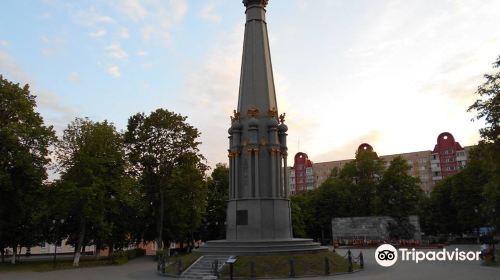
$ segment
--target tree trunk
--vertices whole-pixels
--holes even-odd
[[[108,253],[108,257],[111,258],[113,253],[114,249],[112,245],[110,245],[109,248]]]
[[[79,235],[75,250],[75,254],[73,262],[73,266],[78,267],[82,249],[82,245],[84,240],[85,235],[85,231],[86,227],[85,226],[85,222],[83,222],[82,225],[82,229]]]
[[[2,263],[4,263],[5,259],[5,250],[4,248],[0,248],[1,260]]]
[[[22,248],[22,246],[18,246],[17,260],[19,263],[22,251],[23,246]]]
[[[157,222],[157,246],[158,250],[163,250],[163,232],[164,212],[164,190],[160,189],[160,196],[159,215],[159,219]]]
[[[16,263],[17,251],[17,245],[13,246],[12,247],[12,251],[11,264],[15,264]]]
[[[101,248],[97,246],[95,246],[95,251],[96,249],[95,254],[95,259],[98,260],[100,259],[100,254]]]

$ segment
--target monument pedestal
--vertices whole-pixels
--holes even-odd
[[[207,241],[205,245],[200,248],[199,252],[206,255],[235,255],[239,256],[244,255],[281,254],[306,253],[312,253],[327,250],[327,247],[320,246],[320,244],[312,241],[312,239],[305,239],[293,238],[295,239],[271,240],[255,240],[239,241],[219,240]]]

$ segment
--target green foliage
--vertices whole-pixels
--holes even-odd
[[[119,251],[115,251],[111,253],[110,257],[110,261],[113,263],[118,264],[123,264],[127,262],[128,262],[128,256],[126,251],[120,250]]]
[[[204,205],[203,195],[205,191],[203,184],[203,173],[206,168],[202,163],[203,157],[199,153],[198,130],[187,123],[185,117],[159,108],[148,116],[143,113],[139,113],[129,118],[125,139],[127,150],[127,155],[131,165],[130,171],[138,180],[143,207],[141,210],[144,228],[143,239],[147,241],[155,239],[161,248],[163,244],[175,240],[186,240],[188,228],[198,225],[203,211]],[[190,209],[185,205],[192,205]],[[194,213],[186,213],[190,211]]]
[[[134,249],[128,250],[120,250],[112,252],[109,258],[109,261],[114,264],[123,264],[135,258],[145,255],[145,250],[138,248]]]
[[[360,150],[356,152],[356,158],[344,166],[340,172],[339,179],[344,180],[343,184],[350,184],[349,189],[352,195],[350,197],[349,202],[355,207],[349,212],[354,216],[367,216],[373,213],[376,191],[376,187],[381,176],[384,170],[384,162],[380,160],[375,152],[368,150]]]
[[[294,231],[299,230],[304,225],[305,236],[320,240],[324,243],[328,243],[328,239],[331,235],[331,219],[337,217],[350,217],[380,215],[389,215],[397,219],[418,213],[417,209],[423,195],[418,185],[418,180],[408,174],[409,168],[405,160],[401,158],[395,158],[390,164],[388,169],[384,171],[384,164],[373,151],[363,150],[356,154],[356,159],[345,165],[343,169],[332,171],[331,176],[316,190],[292,196],[292,216]],[[408,228],[402,222],[395,225],[395,229],[405,232]],[[295,224],[299,225],[296,230]]]
[[[61,196],[65,198],[58,211],[67,214],[66,221],[70,241],[78,248],[92,242],[99,248],[106,245],[112,248],[126,245],[127,228],[123,224],[121,216],[126,207],[130,181],[125,176],[126,163],[124,153],[122,136],[117,132],[114,126],[106,121],[102,122],[94,122],[87,119],[76,118],[64,131],[62,139],[59,143],[57,153],[62,173],[61,178],[56,185],[57,190],[61,192]]]
[[[45,125],[42,117],[35,111],[36,105],[35,96],[31,94],[28,84],[23,87],[4,79],[0,74],[0,249],[9,246],[15,248],[19,245],[26,246],[32,245],[40,240],[39,222],[40,212],[36,210],[42,208],[43,202],[40,197],[46,187],[42,184],[47,177],[46,166],[49,162],[49,147],[55,140],[55,135],[52,127]]]
[[[306,237],[306,233],[304,221],[305,219],[304,214],[302,209],[297,201],[299,196],[295,196],[291,198],[290,208],[291,206],[291,212],[293,231],[293,236],[296,238],[302,238]]]
[[[227,204],[229,188],[229,169],[226,164],[219,163],[213,171],[207,183],[208,190],[207,194],[206,209],[202,231],[202,240],[208,240],[225,239],[225,228]]]
[[[477,88],[476,94],[480,96],[468,109],[468,111],[476,111],[477,113],[476,119],[484,119],[486,123],[486,127],[480,129],[480,133],[483,140],[487,143],[494,143],[499,146],[500,142],[500,124],[499,126],[500,118],[500,55],[492,66],[496,69],[493,73],[485,74],[484,77],[487,80]]]
[[[488,225],[493,226],[499,226],[499,220],[496,214],[500,209],[499,185],[495,184],[495,178],[496,174],[492,172],[492,165],[490,161],[492,159],[491,150],[494,144],[481,143],[470,151],[468,164],[461,172],[445,179],[436,184],[428,200],[422,204],[424,220],[422,226],[425,232],[430,233],[456,233],[471,232],[476,230],[480,227]]]
[[[384,173],[382,178],[376,189],[377,194],[375,201],[375,212],[379,215],[384,215],[400,217],[406,217],[417,213],[417,206],[423,195],[422,191],[418,184],[419,183],[418,179],[409,174],[410,167],[402,157],[397,157],[391,161],[389,167]]]

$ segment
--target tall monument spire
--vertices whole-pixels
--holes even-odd
[[[273,75],[268,36],[266,18],[266,12],[267,0],[245,0],[243,2],[246,8],[246,20],[243,51],[241,72],[238,109],[239,112],[247,112],[248,109],[255,108],[262,112],[266,112],[271,109],[277,108]]]
[[[287,167],[287,127],[284,123],[285,115],[278,115],[265,14],[268,0],[244,0],[246,19],[238,106],[231,118],[231,125],[229,129],[229,198],[227,209],[226,240],[208,241],[200,250],[206,254],[245,254],[294,251],[314,251],[326,249],[308,239],[294,239],[292,233]]]

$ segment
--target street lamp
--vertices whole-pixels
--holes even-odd
[[[56,267],[56,261],[57,249],[58,237],[59,239],[58,232],[59,226],[63,224],[64,223],[64,219],[60,219],[59,221],[57,220],[52,220],[52,223],[54,227],[54,232],[55,236],[54,241],[55,239],[54,246],[54,252],[53,263],[53,267]],[[60,223],[57,225],[55,224]]]

